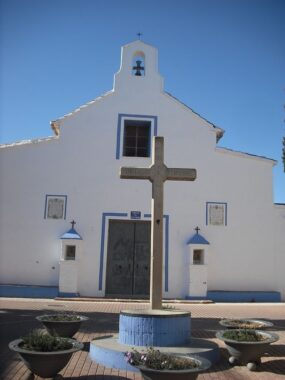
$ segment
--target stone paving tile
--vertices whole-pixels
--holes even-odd
[[[285,379],[285,304],[189,304],[165,302],[169,305],[180,309],[190,311],[192,316],[192,336],[209,339],[218,343],[221,349],[221,359],[219,363],[212,367],[206,373],[198,375],[198,380],[272,380]],[[88,355],[89,349],[89,343],[93,338],[118,332],[118,315],[121,309],[143,309],[147,307],[147,303],[115,302],[103,301],[99,302],[27,299],[15,299],[1,298],[0,303],[1,307],[0,318],[0,331],[1,335],[0,348],[0,380],[32,380],[31,374],[16,354],[10,352],[7,346],[8,342],[25,334],[32,328],[41,328],[39,322],[35,320],[35,316],[46,312],[63,311],[73,311],[90,317],[89,321],[84,323],[75,338],[85,344],[84,350],[75,354],[67,365],[55,379],[90,380],[141,380],[141,374],[106,368],[91,361]],[[257,318],[271,320],[274,324],[274,330],[280,335],[280,340],[270,346],[268,352],[262,359],[262,364],[257,372],[249,372],[245,367],[237,366],[231,367],[226,360],[228,356],[223,343],[217,340],[215,336],[216,331],[220,329],[219,319],[224,317],[245,318]],[[42,380],[37,375],[34,380]]]

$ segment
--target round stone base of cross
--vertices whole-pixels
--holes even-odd
[[[135,348],[138,352],[147,350],[147,346],[138,346],[122,344],[118,342],[118,335],[114,335],[112,336],[99,338],[91,341],[90,346],[90,353],[89,353],[91,360],[95,361],[109,368],[115,368],[130,371],[137,371],[137,369],[126,362],[124,355],[127,351],[131,351]],[[213,364],[219,361],[220,355],[219,348],[216,343],[202,339],[192,338],[187,343],[180,346],[172,347],[164,347],[156,346],[153,348],[161,350],[161,352],[179,355],[184,355],[196,357],[202,357],[208,359]]]
[[[140,310],[125,310],[120,312],[119,327],[119,343],[136,346],[171,346],[182,345],[188,341],[191,335],[191,314],[188,312],[176,310],[163,310],[144,309]]]

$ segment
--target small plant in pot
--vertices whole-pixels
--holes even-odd
[[[128,363],[139,369],[142,375],[143,379],[148,380],[195,380],[201,371],[205,371],[212,365],[209,361],[203,358],[184,356],[180,356],[162,352],[151,347],[144,352],[140,352],[136,350],[125,353],[125,358]]]
[[[44,378],[48,378],[53,377],[65,367],[70,359],[73,353],[83,349],[83,344],[72,339],[51,336],[38,330],[34,330],[28,335],[20,339],[15,340],[9,343],[9,348],[13,351],[18,353],[23,361],[32,373]]]
[[[273,323],[266,321],[254,319],[223,319],[218,323],[224,327],[228,329],[246,329],[263,330],[269,328],[273,326]]]
[[[70,313],[60,313],[56,314],[49,314],[35,317],[36,319],[42,323],[45,327],[50,335],[58,336],[63,337],[73,337],[80,327],[82,322],[88,320],[88,317],[83,316]]]
[[[230,330],[225,330],[217,332],[216,336],[220,339],[225,342],[226,347],[230,355],[229,360],[231,364],[239,363],[240,364],[246,364],[249,370],[255,370],[258,364],[260,364],[262,355],[265,353],[270,344],[275,342],[280,338],[277,334],[270,332],[266,332],[261,330],[243,329],[232,329]]]

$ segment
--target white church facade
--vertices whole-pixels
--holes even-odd
[[[203,298],[228,301],[246,300],[255,301],[285,301],[285,205],[273,203],[272,170],[277,161],[220,147],[218,143],[224,131],[209,122],[163,89],[163,80],[158,71],[158,54],[155,48],[141,41],[136,41],[122,47],[120,70],[115,74],[113,90],[51,123],[55,135],[44,139],[8,144],[0,146],[0,248],[0,295],[33,296],[53,295],[92,297],[149,297],[150,252],[151,184],[147,181],[119,179],[119,171],[122,166],[146,167],[151,165],[153,136],[163,136],[165,147],[164,159],[168,167],[195,168],[198,172],[194,182],[166,182],[164,186],[163,293],[164,298]]]

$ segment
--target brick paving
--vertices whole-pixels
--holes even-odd
[[[221,350],[221,359],[219,363],[213,366],[206,372],[198,376],[198,380],[262,380],[285,379],[285,304],[259,304],[255,303],[247,304],[187,304],[181,303],[175,304],[167,303],[179,309],[190,311],[192,316],[192,336],[209,339],[218,343]],[[88,355],[89,351],[89,342],[94,338],[118,332],[118,319],[120,310],[129,309],[142,309],[147,307],[147,303],[123,302],[111,302],[107,300],[103,302],[89,302],[77,301],[1,298],[0,303],[0,331],[1,335],[0,346],[0,380],[28,380],[32,379],[41,380],[38,376],[33,377],[30,372],[16,354],[8,350],[8,342],[24,335],[34,328],[42,328],[39,322],[35,320],[35,316],[46,312],[61,311],[73,311],[89,317],[88,321],[83,324],[79,332],[75,335],[76,339],[84,343],[84,349],[74,354],[67,366],[60,373],[55,379],[100,380],[124,380],[128,379],[141,380],[141,374],[106,368],[90,360]],[[219,320],[226,317],[239,318],[257,318],[269,320],[275,324],[273,330],[279,334],[280,340],[272,345],[262,360],[261,365],[257,372],[251,372],[241,366],[230,366],[227,361],[228,355],[222,342],[215,338],[216,331],[220,329]]]

